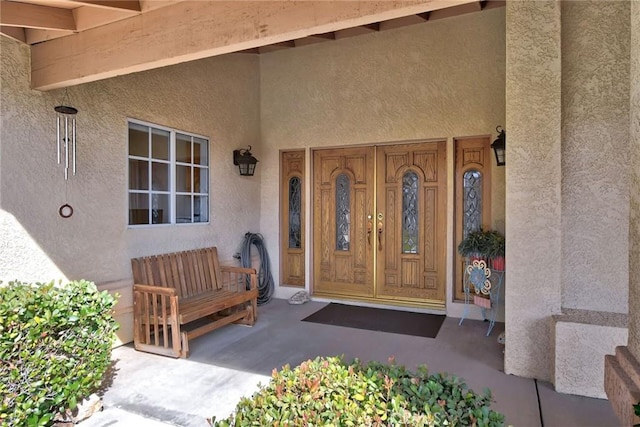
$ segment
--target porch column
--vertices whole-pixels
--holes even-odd
[[[505,310],[506,326],[505,373],[551,381],[554,356],[551,315],[560,313],[561,305],[561,36],[561,2],[546,0],[541,1],[508,1],[506,7],[506,123],[507,141],[506,174],[506,227],[508,274]]]
[[[632,425],[640,422],[640,418],[634,415],[632,405],[640,402],[640,213],[640,1],[631,1],[630,25],[631,31],[630,56],[630,147],[629,151],[630,163],[630,212],[629,235],[629,331],[627,347],[617,347],[615,356],[606,356],[605,363],[605,390],[616,414],[623,425]]]
[[[630,199],[629,262],[630,285],[629,290],[629,337],[628,346],[634,356],[640,361],[640,2],[635,1],[631,3],[631,49],[630,82],[631,87],[630,98],[630,146],[631,166]]]

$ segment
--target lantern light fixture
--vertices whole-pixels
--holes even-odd
[[[506,156],[505,158],[506,150],[506,135],[504,129],[500,126],[496,126],[496,132],[498,132],[498,136],[495,141],[491,144],[491,148],[494,150],[497,164],[497,166],[504,166],[506,163]]]
[[[62,164],[62,159],[64,156],[64,174],[65,180],[68,180],[70,164],[72,169],[72,174],[76,176],[76,117],[78,110],[74,107],[63,105],[53,107],[57,114],[56,123],[57,153],[57,160],[58,164]]]
[[[253,176],[255,172],[256,165],[258,161],[251,153],[251,146],[249,146],[248,149],[241,149],[233,151],[233,161],[234,165],[238,166],[239,171],[241,176]]]

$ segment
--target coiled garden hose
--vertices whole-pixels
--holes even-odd
[[[267,303],[271,300],[274,290],[274,282],[271,270],[271,266],[269,256],[264,243],[262,235],[248,232],[245,235],[240,254],[240,259],[241,265],[245,268],[251,268],[251,245],[255,246],[258,252],[260,259],[260,267],[258,273],[258,293],[257,304],[262,305]]]

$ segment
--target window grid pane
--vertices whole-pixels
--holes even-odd
[[[418,177],[416,173],[411,171],[406,173],[403,178],[403,184],[402,191],[403,195],[402,206],[402,253],[417,254],[418,252],[418,201]]]
[[[349,251],[350,243],[350,181],[348,175],[342,174],[337,177],[336,182],[336,250]]]
[[[152,157],[155,159],[168,161],[170,159],[169,155],[170,149],[170,132],[164,131],[165,130],[152,129],[152,135],[151,133],[152,143]]]
[[[194,223],[203,222],[209,222],[209,211],[208,196],[199,196],[197,195],[193,197],[194,203]]]
[[[301,180],[297,177],[292,177],[289,182],[289,248],[301,248]]]
[[[463,178],[463,238],[467,237],[469,233],[480,229],[482,216],[482,173],[476,170],[470,170],[464,173]]]

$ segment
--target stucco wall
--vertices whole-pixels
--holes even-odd
[[[623,345],[627,340],[628,334],[626,314],[567,309],[563,311],[563,315],[554,316],[555,330],[555,356],[554,363],[555,367],[554,386],[558,392],[598,398],[606,398],[604,387],[604,355],[614,353],[616,346]]]
[[[78,172],[65,183],[62,168],[56,162],[54,106],[60,104],[65,96],[65,91],[39,92],[29,89],[30,60],[28,47],[0,36],[2,115],[0,173],[1,178],[0,233],[0,280],[41,280],[84,278],[98,283],[121,282],[125,290],[131,279],[130,258],[145,255],[213,245],[218,246],[221,260],[231,260],[247,231],[257,231],[259,226],[260,196],[259,177],[241,178],[232,162],[232,150],[252,144],[259,158],[259,65],[257,57],[239,54],[208,59],[73,87],[68,90],[68,102],[78,109]],[[128,229],[127,180],[127,118],[134,118],[208,136],[210,140],[210,224],[153,227]],[[66,202],[74,207],[74,215],[68,219],[61,219],[57,209]]]
[[[450,303],[453,242],[453,137],[494,134],[496,125],[504,125],[505,116],[504,103],[504,7],[443,20],[261,55],[261,120],[263,148],[259,166],[262,174],[261,207],[261,229],[266,239],[273,265],[279,265],[278,180],[278,151],[284,149],[322,147],[436,138],[448,138],[448,213],[447,217],[448,312],[452,315],[461,315],[460,306]],[[497,168],[492,157],[493,201],[493,227],[504,228],[504,168]],[[278,288],[276,294],[285,297],[299,290],[294,288]],[[307,256],[307,282],[308,286],[311,259]],[[307,215],[307,230],[311,230],[311,215]],[[312,247],[308,231],[306,248]],[[307,213],[311,206],[311,198],[307,197]],[[312,181],[307,178],[307,195]],[[311,163],[307,149],[307,166]]]
[[[562,3],[562,259],[562,307],[626,313],[628,298],[629,164],[629,43],[630,39],[629,2],[571,1]]]
[[[630,193],[631,197],[630,210],[630,221],[629,240],[630,244],[629,259],[629,338],[628,347],[635,357],[640,361],[640,268],[637,268],[640,264],[640,2],[631,2],[631,42],[630,80],[631,84],[630,93],[630,167]]]
[[[506,233],[509,282],[506,291],[506,328],[505,373],[550,380],[553,363],[553,352],[551,315],[560,313],[562,268],[561,235],[561,59],[560,3],[555,1],[514,1],[506,4],[506,128],[508,132],[507,155]]]

